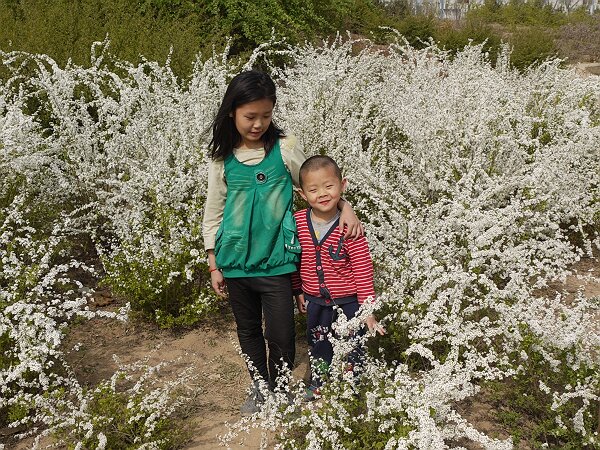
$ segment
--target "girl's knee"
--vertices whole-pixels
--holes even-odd
[[[279,339],[275,339],[266,337],[267,342],[270,352],[274,352],[284,354],[295,352],[295,335],[280,337]]]
[[[238,327],[237,332],[238,337],[240,341],[245,340],[249,340],[259,338],[264,339],[262,327],[244,327],[242,328]]]

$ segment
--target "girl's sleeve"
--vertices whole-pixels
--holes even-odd
[[[299,180],[299,174],[300,168],[304,161],[307,159],[303,151],[303,149],[296,136],[290,135],[281,140],[281,152],[283,161],[291,175],[294,186],[298,188],[300,187]]]
[[[210,161],[208,169],[208,186],[205,206],[202,226],[203,230],[204,245],[206,250],[214,249],[215,245],[215,237],[222,221],[226,198],[227,198],[227,187],[224,175],[224,168],[223,161]]]

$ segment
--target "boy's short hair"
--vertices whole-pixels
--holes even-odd
[[[302,188],[303,182],[302,178],[305,173],[327,167],[332,167],[334,170],[336,176],[342,181],[342,175],[341,170],[335,161],[331,157],[324,155],[313,155],[304,161],[300,168],[299,175],[299,183]]]

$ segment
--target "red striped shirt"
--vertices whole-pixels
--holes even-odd
[[[363,303],[367,298],[375,296],[373,281],[373,264],[365,236],[352,240],[343,240],[336,222],[323,241],[315,246],[315,240],[309,224],[309,208],[294,213],[297,226],[300,245],[302,250],[299,271],[292,275],[293,288],[315,297],[322,297],[320,287],[326,287],[332,299],[357,295],[358,303]],[[317,255],[319,251],[321,256],[321,264],[317,266]],[[323,276],[323,284],[319,279],[319,271]]]

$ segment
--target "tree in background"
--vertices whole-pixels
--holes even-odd
[[[140,55],[150,60],[165,61],[170,54],[171,65],[177,75],[189,74],[197,54],[210,55],[214,49],[221,51],[226,45],[230,45],[230,55],[243,55],[269,39],[273,32],[278,36],[284,36],[291,44],[330,35],[339,30],[363,33],[382,24],[391,25],[385,21],[383,9],[372,0],[140,0],[136,3],[125,0],[79,0],[75,1],[59,0],[48,2],[41,0],[0,0],[0,48],[47,54],[63,65],[70,59],[75,63],[86,65],[90,58],[90,45],[95,41],[102,41],[108,36],[111,43],[111,52],[120,58],[135,62],[140,62]]]

